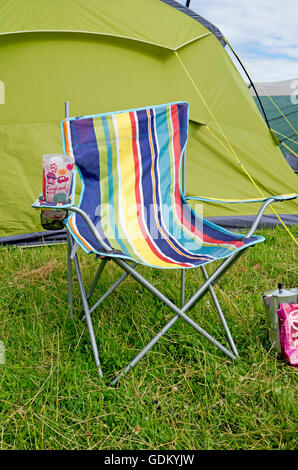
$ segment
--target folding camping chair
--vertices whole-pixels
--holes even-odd
[[[114,290],[129,275],[162,301],[174,312],[174,316],[114,380],[114,385],[121,376],[134,366],[175,323],[179,318],[184,320],[231,359],[236,359],[238,352],[213,287],[223,275],[249,247],[265,240],[260,236],[252,236],[266,207],[273,201],[287,199],[291,196],[271,197],[263,200],[263,204],[247,235],[233,233],[205,220],[195,213],[187,202],[180,187],[180,177],[182,162],[187,140],[189,103],[177,102],[141,109],[70,118],[68,103],[66,103],[66,117],[61,124],[65,155],[73,156],[82,182],[82,189],[78,205],[74,205],[75,184],[73,184],[71,200],[67,203],[47,203],[40,197],[32,206],[41,209],[46,208],[69,211],[65,223],[67,230],[68,289],[70,314],[73,315],[72,280],[72,260],[75,266],[84,310],[84,318],[87,323],[95,362],[101,377],[102,373],[91,316],[93,312]],[[185,313],[208,292],[210,293],[226,333],[231,351],[221,344]],[[181,294],[182,306],[178,307],[135,270],[138,264],[160,269],[182,269]],[[113,261],[125,272],[92,307],[89,302],[106,264]],[[88,294],[86,294],[77,254],[78,246],[88,253],[95,253],[101,260]],[[198,267],[202,270],[205,281],[190,299],[184,302],[185,269]],[[209,277],[204,265],[221,259],[223,260]]]

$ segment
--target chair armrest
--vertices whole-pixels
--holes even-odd
[[[43,199],[43,194],[40,195],[37,199],[32,205],[33,208],[40,209],[64,210],[68,210],[75,205],[75,200],[76,178],[76,169],[73,173],[72,181],[71,186],[71,193],[68,201],[64,202],[48,202]]]
[[[250,229],[244,238],[249,238],[254,233],[258,226],[260,222],[262,216],[267,207],[273,202],[276,202],[276,199],[272,198],[267,199],[262,205],[257,214],[255,219],[252,224]]]
[[[198,200],[211,202],[216,203],[245,203],[260,202],[264,202],[260,209],[253,223],[252,224],[250,229],[244,238],[249,238],[254,233],[258,226],[260,222],[262,216],[264,212],[269,205],[274,202],[280,202],[297,198],[298,194],[294,193],[286,194],[266,197],[266,198],[251,199],[247,200],[235,200],[227,199],[219,200],[210,198],[198,197],[185,197],[186,200]]]
[[[196,200],[209,202],[214,203],[249,203],[264,202],[269,200],[270,199],[277,202],[281,202],[287,200],[295,199],[298,195],[298,194],[294,193],[290,193],[292,194],[287,194],[272,196],[265,197],[263,198],[241,199],[237,200],[229,199],[219,199],[203,197],[197,196],[199,197],[186,196],[185,199],[188,200]]]

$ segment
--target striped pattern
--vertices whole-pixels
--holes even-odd
[[[245,241],[242,235],[232,233],[205,220],[194,213],[181,194],[179,180],[181,157],[187,142],[188,118],[188,104],[181,102],[153,107],[121,112],[67,119],[61,122],[65,153],[69,155],[73,155],[82,181],[82,190],[79,207],[88,214],[96,227],[101,240],[101,244],[94,238],[84,221],[78,214],[72,214],[66,223],[73,235],[85,251],[103,255],[109,250],[113,250],[109,255],[135,260],[142,264],[160,268],[190,268],[229,256],[234,252],[248,245],[263,241],[263,237],[252,237]]]

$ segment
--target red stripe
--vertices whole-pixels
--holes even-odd
[[[149,235],[143,222],[141,210],[142,204],[139,185],[140,183],[140,169],[139,164],[138,151],[136,139],[136,125],[134,113],[130,111],[130,117],[132,129],[132,144],[134,161],[135,175],[135,192],[137,207],[137,212],[138,222],[145,240],[148,244],[153,253],[160,259],[165,262],[173,264],[180,265],[184,267],[188,267],[190,265],[172,261],[160,254],[152,242]]]
[[[179,187],[179,162],[181,153],[180,136],[179,124],[178,109],[178,105],[171,105],[171,117],[173,128],[173,137],[174,157],[175,179],[175,190],[174,190],[176,209],[177,215],[182,225],[183,225],[189,230],[196,235],[205,242],[209,243],[220,244],[229,244],[238,247],[242,246],[246,244],[239,240],[235,241],[225,241],[213,238],[203,232],[199,231],[192,223],[183,216],[182,200]]]

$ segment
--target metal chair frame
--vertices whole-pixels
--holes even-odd
[[[70,232],[67,232],[67,254],[68,276],[68,293],[70,312],[70,318],[73,318],[72,272],[72,262],[73,260],[77,276],[84,312],[82,319],[86,321],[88,327],[94,359],[100,376],[103,377],[98,351],[97,343],[95,337],[91,316],[95,309],[130,275],[146,289],[155,295],[171,309],[175,314],[170,320],[156,335],[118,375],[113,379],[112,384],[116,384],[120,378],[139,362],[139,361],[157,342],[176,322],[180,317],[217,347],[232,360],[235,360],[239,355],[213,287],[225,273],[249,247],[235,253],[221,262],[211,275],[208,275],[205,266],[201,266],[201,268],[205,281],[191,298],[184,302],[185,292],[185,269],[181,269],[181,296],[182,304],[180,308],[177,306],[140,274],[135,269],[137,264],[130,264],[124,259],[112,257],[107,256],[101,260],[99,267],[96,273],[88,293],[86,293],[77,254],[78,245],[72,236]],[[221,321],[225,330],[231,351],[220,343],[186,314],[208,291],[209,291]],[[121,277],[92,305],[89,305],[94,290],[99,281],[103,271],[108,261],[112,261],[118,265],[124,272]],[[77,207],[73,206],[68,209],[77,213],[81,216],[98,242],[101,243],[101,239],[98,234],[96,228],[86,213]],[[249,238],[255,231],[265,210],[275,199],[271,198],[264,202],[257,215],[254,222],[244,238]]]

